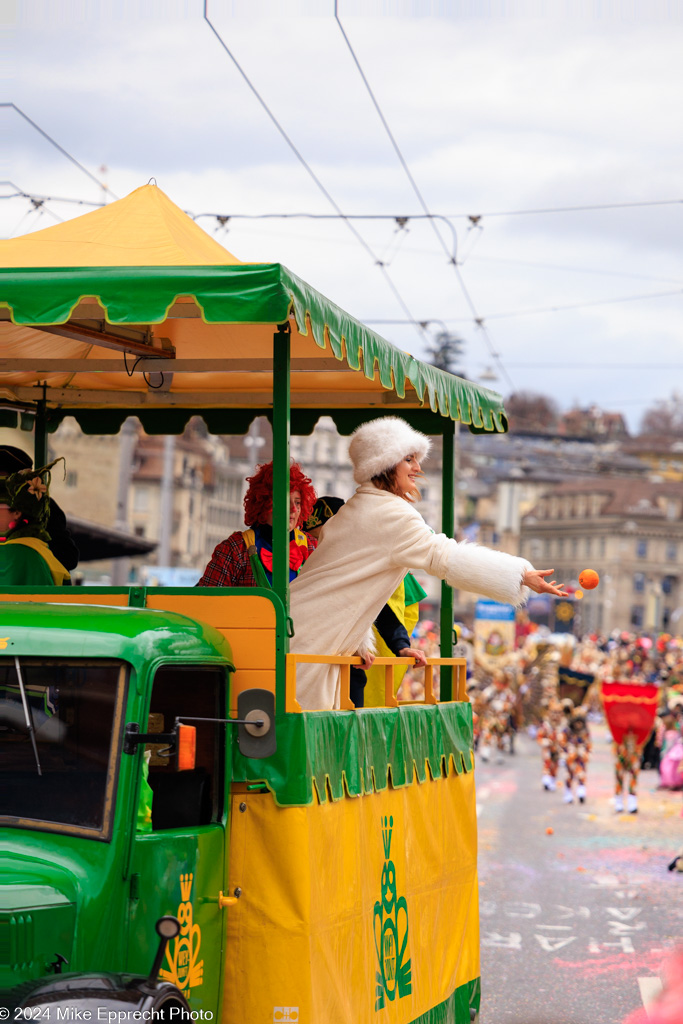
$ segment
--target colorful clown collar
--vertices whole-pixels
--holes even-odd
[[[299,529],[296,529],[290,533],[289,562],[289,576],[290,582],[295,579],[301,567],[315,546],[311,538]],[[272,584],[273,555],[272,548],[272,526],[264,524],[254,525],[255,543],[259,557],[264,567],[268,581]]]

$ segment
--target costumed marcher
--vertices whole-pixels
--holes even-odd
[[[565,725],[560,734],[561,755],[567,772],[563,798],[565,803],[573,803],[575,794],[580,803],[584,803],[587,795],[586,784],[588,763],[592,747],[587,719],[587,710],[584,706],[568,709]],[[576,784],[576,792],[573,791]]]
[[[37,470],[25,469],[0,478],[0,586],[62,586],[70,581],[69,572],[58,560],[49,548],[49,535],[46,529],[50,511],[48,488],[52,464]]]
[[[415,659],[415,664],[424,667],[426,660],[423,650],[412,647],[409,634],[417,623],[419,609],[419,600],[427,595],[409,572],[374,621],[373,630],[377,652],[380,656],[411,657]],[[385,706],[385,681],[384,669],[370,667],[367,671],[359,666],[350,666],[350,698],[356,708],[367,706]],[[345,504],[341,498],[326,496],[317,500],[304,528],[320,542],[324,524]],[[398,690],[406,669],[401,667],[394,670],[394,692]]]
[[[273,462],[257,466],[257,472],[246,480],[249,485],[244,501],[246,531],[234,532],[217,546],[197,585],[203,587],[250,586],[272,586],[272,524]],[[316,495],[311,481],[296,462],[290,466],[290,511],[289,526],[290,534],[289,577],[292,582],[317,543],[300,528],[309,516],[316,500]]]
[[[504,763],[504,752],[514,753],[513,715],[515,707],[516,695],[510,687],[505,674],[502,670],[498,669],[493,672],[493,680],[482,692],[486,707],[482,728],[482,760],[488,760],[492,745],[496,746],[498,763]]]
[[[535,570],[526,560],[433,533],[412,503],[419,497],[420,461],[428,455],[430,440],[397,417],[383,417],[358,427],[348,447],[358,488],[350,500],[325,525],[321,546],[313,553],[292,585],[290,608],[296,633],[291,648],[298,653],[334,655],[373,655],[372,624],[409,569],[420,569],[455,586],[507,603],[522,605],[531,590],[565,596],[565,592],[545,579],[553,570]],[[300,665],[297,675],[297,698],[303,709],[331,709],[339,704],[339,666]]]
[[[641,749],[638,744],[634,733],[630,731],[624,734],[620,742],[614,744],[615,770],[615,794],[614,805],[616,813],[622,813],[624,809],[623,792],[625,785],[627,786],[627,809],[630,814],[637,813],[637,782],[640,769]]]
[[[560,736],[562,728],[562,707],[556,699],[551,699],[536,734],[536,738],[541,748],[543,767],[542,785],[545,791],[555,791],[557,787],[557,774],[561,756],[561,749]]]
[[[677,726],[675,716],[668,714],[663,721],[661,754],[659,768],[660,788],[675,790],[683,787],[683,738]]]
[[[49,547],[55,557],[67,570],[71,571],[77,567],[79,559],[79,552],[68,528],[65,514],[55,500],[50,496],[48,518],[44,528],[49,537]],[[31,470],[33,463],[29,455],[20,448],[9,445],[0,445],[0,478],[25,470]]]
[[[615,792],[614,805],[616,813],[624,811],[623,790],[627,785],[627,812],[633,814],[638,812],[637,793],[637,783],[643,747],[653,728],[659,700],[659,687],[655,684],[640,683],[631,680],[627,681],[603,681],[601,685],[602,699],[608,726],[614,741]]]

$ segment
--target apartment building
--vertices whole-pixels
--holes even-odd
[[[602,578],[598,589],[585,594],[580,607],[582,629],[608,632],[614,629],[680,630],[683,622],[683,487],[677,483],[603,476],[565,481],[548,489],[521,522],[520,553],[538,567],[553,567],[558,580],[576,582],[582,568],[595,568]]]

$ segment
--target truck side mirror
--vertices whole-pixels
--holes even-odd
[[[168,915],[160,917],[157,921],[155,927],[160,940],[156,955],[146,983],[150,985],[156,984],[168,942],[180,933],[181,927],[179,920],[175,916]]]
[[[243,691],[238,695],[237,706],[238,716],[235,722],[238,726],[238,745],[241,753],[247,757],[262,759],[271,756],[277,749],[275,726],[275,695],[270,691],[258,688]]]

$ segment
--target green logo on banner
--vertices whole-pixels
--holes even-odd
[[[381,898],[374,905],[373,927],[376,952],[379,969],[376,973],[376,993],[375,1010],[385,1007],[386,998],[392,1001],[397,997],[402,998],[412,992],[410,958],[405,958],[408,936],[408,914],[406,897],[397,898],[396,873],[395,865],[390,858],[393,827],[393,817],[383,817],[382,822],[382,836],[385,860],[381,878]]]

